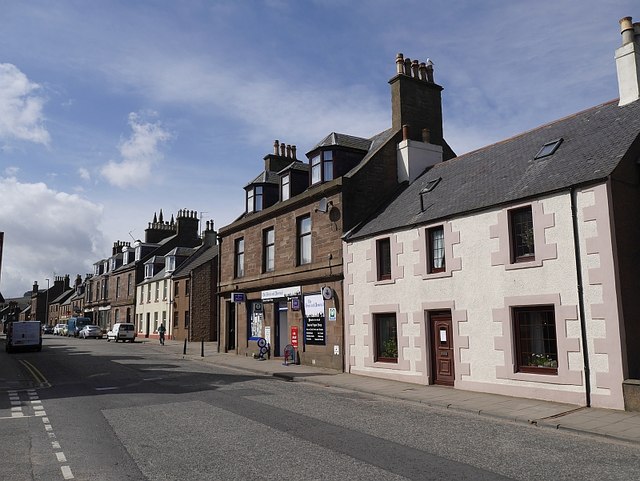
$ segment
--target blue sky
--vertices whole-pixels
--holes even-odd
[[[297,146],[299,158],[331,131],[369,137],[391,126],[389,80],[395,73],[395,54],[434,63],[436,82],[443,86],[444,134],[458,155],[618,97],[613,51],[621,44],[618,19],[639,14],[637,1],[562,1],[348,0],[144,1],[0,0],[0,231],[6,232],[0,289],[5,297],[15,297],[30,289],[34,281],[45,287],[47,277],[92,273],[92,263],[109,256],[114,241],[142,238],[147,224],[161,208],[166,218],[183,208],[196,211],[219,227],[230,223],[244,210],[244,185],[263,169],[263,156],[271,152],[274,139]]]

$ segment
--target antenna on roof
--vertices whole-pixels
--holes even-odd
[[[132,233],[133,231],[134,230],[128,232],[128,233],[134,242],[137,240],[133,237]]]

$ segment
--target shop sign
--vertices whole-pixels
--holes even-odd
[[[231,299],[233,303],[240,303],[245,302],[245,294],[243,293],[237,292],[233,292],[231,295]]]
[[[298,349],[298,326],[292,326],[291,329],[291,344],[294,348]]]
[[[314,294],[304,296],[304,342],[308,345],[326,345],[325,330],[325,320],[324,299],[322,294]]]
[[[262,301],[272,301],[275,299],[285,298],[289,298],[301,295],[301,286],[295,286],[291,287],[267,290],[261,292],[261,297]]]
[[[337,319],[337,309],[334,307],[328,309],[328,315],[329,321],[336,321]]]
[[[325,320],[324,316],[322,317],[305,317],[305,344],[310,345],[326,345],[325,334]]]

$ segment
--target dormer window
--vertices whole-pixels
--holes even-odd
[[[286,174],[282,176],[281,181],[281,200],[284,201],[288,200],[290,197],[290,174]]]
[[[166,272],[172,272],[175,270],[176,260],[175,256],[167,256],[166,261],[166,266],[165,268]]]
[[[135,249],[135,261],[140,261],[142,256],[142,245],[138,245]]]
[[[322,151],[312,157],[310,162],[311,170],[311,184],[314,184],[333,180],[333,151]]]
[[[153,277],[153,271],[154,273],[153,264],[146,264],[145,267],[145,279],[147,279]]]
[[[109,265],[108,261],[105,261],[103,264],[103,272],[106,273],[109,271]]]
[[[111,263],[110,269],[111,271],[115,270],[117,266],[116,262],[116,258],[115,257],[110,259],[110,265]]]
[[[98,264],[94,264],[94,275],[100,275],[100,265]]]
[[[247,212],[261,211],[263,208],[263,186],[256,186],[251,188],[247,192]]]

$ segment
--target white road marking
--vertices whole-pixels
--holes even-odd
[[[52,448],[55,449],[61,449],[60,445],[58,441],[52,441],[51,444],[52,444]]]
[[[51,432],[48,432],[49,439],[50,438],[56,438],[56,437],[55,433]]]
[[[34,404],[40,404],[43,402],[40,400],[31,400],[31,403]]]
[[[13,400],[11,401],[10,402],[12,406],[17,406],[21,405],[21,403],[18,399],[18,401]]]
[[[55,454],[59,462],[66,462],[66,458],[63,452],[56,452]]]
[[[120,388],[118,387],[103,387],[99,388],[95,388],[96,392],[97,391],[116,390]]]
[[[11,410],[13,412],[22,412],[22,407],[12,407]]]
[[[12,412],[12,417],[16,418],[17,417],[25,417],[23,413],[21,412],[14,412],[13,414]]]
[[[48,418],[47,417],[43,417],[42,419],[43,423],[48,424],[50,424],[50,422]]]
[[[52,427],[50,424],[45,424],[45,430],[48,431],[52,431],[53,428]]]
[[[37,411],[40,410],[44,410],[44,407],[42,406],[35,405],[37,406],[33,406],[33,409]]]
[[[74,477],[71,470],[69,466],[61,466],[61,469],[64,479],[74,479]]]
[[[36,417],[42,416],[46,416],[46,412],[44,411],[38,411],[34,413]]]

